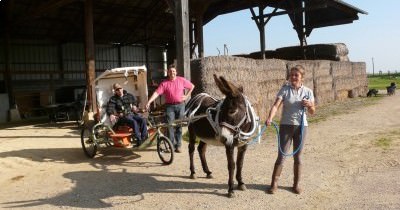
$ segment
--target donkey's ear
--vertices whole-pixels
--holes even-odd
[[[217,78],[219,77],[215,74],[213,74],[214,78],[214,80],[217,86],[224,95],[226,95],[230,94],[230,92],[224,84],[220,78],[221,78],[223,77]]]
[[[239,88],[234,85],[230,82],[225,79],[225,78],[221,76],[221,78],[220,76],[221,81],[224,85],[229,91],[229,96],[236,97],[241,93]]]

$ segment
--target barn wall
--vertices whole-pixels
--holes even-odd
[[[322,105],[337,100],[344,100],[345,98],[354,97],[365,95],[368,90],[368,85],[365,62],[344,62],[321,60],[305,60],[291,61],[275,59],[258,60],[247,58],[227,56],[219,56],[215,57],[208,57],[191,61],[192,80],[196,87],[193,93],[205,92],[220,98],[223,96],[215,85],[213,78],[213,74],[224,77],[235,84],[243,86],[245,94],[250,100],[261,119],[265,120],[279,89],[286,81],[288,74],[290,68],[298,64],[302,65],[306,68],[305,81],[305,85],[313,89],[316,99],[317,105]]]
[[[58,43],[46,40],[12,40],[10,46],[10,54],[11,64],[10,68],[15,99],[21,113],[29,112],[35,108],[53,103],[61,97],[55,94],[62,94],[62,90],[74,91],[74,88],[80,88],[86,84],[85,79],[85,64],[84,43]],[[96,44],[95,49],[95,62],[96,76],[108,69],[125,66],[140,66],[146,64],[146,48],[140,45],[122,46],[120,48],[116,45],[108,44]],[[159,47],[148,47],[148,71],[153,72],[156,77],[162,73],[159,69],[164,67],[163,53],[165,48]],[[0,44],[0,93],[5,92],[3,74],[5,70],[5,62],[4,47]],[[70,93],[61,95],[66,97],[71,95]],[[66,98],[61,101],[69,101],[72,99]]]

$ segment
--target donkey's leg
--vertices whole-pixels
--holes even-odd
[[[198,150],[202,166],[204,173],[208,174],[207,175],[207,178],[213,178],[212,176],[212,172],[209,170],[208,165],[206,160],[206,156],[205,156],[207,148],[207,144],[201,141],[200,142],[198,146]]]
[[[242,180],[242,171],[244,159],[247,148],[247,144],[243,145],[245,146],[238,147],[237,161],[236,178],[238,182],[238,189],[243,191],[246,190],[246,187],[243,181]]]
[[[189,135],[189,142],[188,147],[190,162],[190,170],[191,172],[190,177],[191,179],[195,179],[196,178],[195,173],[194,161],[193,159],[195,148],[195,140],[196,138],[194,130],[192,126],[190,126],[188,127]]]
[[[225,146],[226,148],[226,154],[227,158],[229,175],[228,186],[228,197],[232,198],[232,197],[236,196],[234,194],[233,188],[234,182],[233,178],[234,176],[235,167],[234,154],[234,146]]]

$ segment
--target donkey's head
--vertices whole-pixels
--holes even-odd
[[[243,87],[240,86],[238,87],[234,85],[223,77],[222,76],[218,77],[214,73],[214,79],[218,87],[222,93],[226,96],[220,108],[218,123],[221,129],[220,136],[223,139],[219,139],[228,146],[234,143],[234,138],[238,136],[239,129],[241,130],[246,129],[248,122],[246,121],[247,115],[246,116],[247,109],[246,104],[246,100],[243,94]]]

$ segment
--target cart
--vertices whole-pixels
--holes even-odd
[[[106,108],[109,98],[113,95],[112,86],[115,82],[121,84],[126,91],[136,96],[139,103],[139,108],[144,107],[148,100],[147,89],[146,66],[139,66],[133,67],[117,68],[106,71],[97,77],[94,82],[95,86],[96,99],[98,110],[93,120],[89,120],[86,113],[84,117],[84,124],[81,131],[81,142],[83,151],[86,156],[90,158],[94,158],[100,149],[110,147],[115,147],[136,150],[144,150],[149,147],[156,146],[158,155],[161,160],[164,164],[171,164],[174,158],[174,150],[171,141],[163,133],[168,125],[161,120],[164,117],[162,112],[152,113],[140,113],[147,119],[147,123],[148,136],[138,148],[132,148],[136,141],[132,134],[132,129],[125,125],[113,125],[106,113]]]

